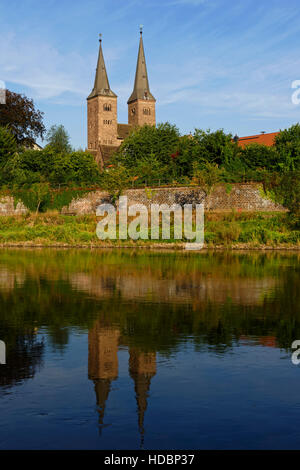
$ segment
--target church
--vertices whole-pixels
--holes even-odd
[[[156,101],[150,90],[143,42],[142,27],[140,30],[140,39],[134,86],[133,91],[128,100],[128,124],[120,124],[117,120],[117,95],[111,90],[106,69],[102,47],[102,39],[100,34],[100,45],[94,85],[93,89],[87,99],[87,112],[88,138],[87,147],[89,152],[94,155],[95,160],[102,169],[107,164],[112,154],[116,151],[123,141],[129,134],[131,129],[137,126],[142,126],[145,124],[152,125],[156,125],[155,106]]]

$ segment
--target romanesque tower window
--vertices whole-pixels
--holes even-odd
[[[112,124],[112,120],[103,120],[103,124],[106,125],[111,125]]]
[[[103,106],[104,111],[111,111],[111,104],[109,104],[105,103]]]
[[[143,114],[146,115],[150,115],[151,113],[150,108],[144,108],[143,110]]]

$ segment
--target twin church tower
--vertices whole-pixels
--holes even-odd
[[[128,100],[128,124],[119,124],[117,121],[117,95],[111,90],[108,79],[102,48],[102,40],[100,34],[100,43],[98,60],[94,85],[93,89],[87,99],[88,146],[89,152],[93,154],[98,164],[102,167],[107,164],[111,155],[119,147],[122,142],[129,134],[131,129],[136,126],[141,126],[145,124],[152,125],[156,125],[155,110],[155,104],[156,100],[150,91],[141,28],[140,33],[140,40],[135,79],[133,92]]]

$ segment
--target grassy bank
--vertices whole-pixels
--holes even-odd
[[[5,246],[11,245],[38,246],[96,246],[100,247],[107,246],[127,246],[131,247],[138,246],[162,246],[166,248],[179,248],[184,245],[182,241],[171,240],[145,241],[140,240],[135,242],[131,240],[123,241],[100,241],[96,235],[97,217],[92,215],[84,216],[66,216],[53,212],[42,214],[29,214],[22,216],[10,216],[0,217],[0,245]],[[287,214],[277,213],[207,213],[205,217],[205,247],[210,248],[228,247],[237,248],[291,248],[300,249],[300,232],[291,223]]]

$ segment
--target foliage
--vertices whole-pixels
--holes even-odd
[[[201,186],[206,192],[208,194],[210,193],[214,185],[221,181],[221,174],[220,170],[217,165],[218,164],[207,163],[201,166],[198,162],[194,162],[193,167],[193,174],[192,183]]]
[[[300,246],[300,232],[292,228],[289,217],[285,214],[255,213],[235,213],[230,214],[218,213],[207,213],[205,224],[205,242],[211,244],[226,245],[240,243],[246,243],[250,247],[262,244],[273,246],[274,245],[287,244],[295,246]],[[75,217],[46,212],[41,214],[8,217],[2,216],[0,220],[0,243],[30,242],[48,245],[60,243],[68,244],[101,245],[102,241],[97,238],[95,227],[97,222],[95,216],[91,215]],[[154,241],[150,239],[137,244],[150,244]],[[178,265],[181,266],[182,259],[181,256],[178,260]],[[114,245],[114,241],[106,241],[105,244],[110,243]],[[257,265],[255,271],[257,275]]]
[[[240,161],[244,164],[246,168],[249,168],[253,170],[257,170],[258,168],[270,170],[274,170],[278,169],[278,159],[275,147],[267,147],[269,146],[253,143],[245,146],[240,152]]]
[[[36,138],[43,138],[45,131],[45,127],[43,123],[43,113],[37,109],[36,109],[33,101],[24,95],[19,94],[6,90],[6,103],[0,107],[0,126],[7,126],[15,137],[18,144],[30,146],[34,143]]]
[[[57,153],[70,153],[72,152],[72,148],[70,144],[70,139],[69,135],[63,125],[53,125],[49,130],[47,134],[46,139],[48,143],[48,146]]]
[[[164,180],[166,176],[167,168],[161,164],[161,163],[158,159],[153,153],[148,156],[143,157],[136,165],[135,172],[136,178],[138,182],[140,181],[144,182],[148,185],[152,185],[156,184],[160,180]]]
[[[200,129],[195,129],[193,137],[195,144],[193,159],[199,162],[215,164],[220,166],[233,159],[238,150],[237,144],[233,142],[231,134],[226,134],[222,128],[212,133],[210,130],[205,131]]]
[[[131,178],[127,169],[122,165],[116,165],[118,166],[113,166],[107,169],[102,173],[101,178],[101,183],[100,181],[101,186],[104,190],[108,191],[112,198],[112,201],[115,202],[120,196],[123,190],[129,186]]]
[[[179,131],[177,127],[168,123],[163,124],[158,124],[157,127],[147,125],[134,129],[129,136],[125,139],[116,155],[115,160],[128,168],[135,169],[139,162],[144,159],[153,159],[153,155],[161,165],[170,165],[171,155],[178,150]]]
[[[100,178],[100,171],[92,155],[85,152],[74,152],[67,154],[56,153],[51,147],[46,147],[43,151],[33,150],[26,150],[12,156],[5,165],[3,173],[0,177],[2,184],[8,184],[20,187],[46,181],[53,186],[57,186],[62,184],[75,185],[94,185],[99,184]]]
[[[6,164],[7,160],[13,156],[17,150],[17,144],[15,139],[13,135],[9,130],[8,127],[1,127],[0,125],[0,171],[2,171],[4,165]]]
[[[286,172],[282,174],[277,173],[266,175],[265,185],[268,190],[271,190],[274,195],[277,202],[281,204],[289,210],[292,216],[294,216],[299,224],[300,216],[300,168],[299,170]]]
[[[291,171],[295,170],[300,169],[300,124],[298,123],[289,128],[281,131],[276,137],[275,142],[275,146],[278,157],[278,164],[279,168],[283,171]]]

